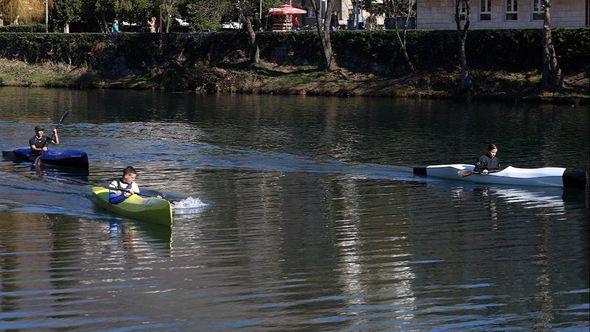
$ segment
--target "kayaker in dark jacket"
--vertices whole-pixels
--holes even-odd
[[[29,144],[31,149],[31,155],[40,155],[42,152],[47,151],[47,147],[48,143],[59,144],[59,137],[57,133],[57,129],[53,128],[53,137],[49,137],[44,135],[44,128],[40,126],[35,126],[34,131],[35,129],[35,135],[29,140]]]
[[[495,144],[489,144],[486,154],[480,157],[475,165],[474,173],[487,174],[490,172],[494,172],[500,170],[500,165],[499,160],[496,156],[498,150]]]
[[[134,182],[137,176],[137,172],[133,167],[129,166],[123,170],[123,175],[120,179],[114,180],[110,183],[109,187],[109,202],[112,204],[117,204],[123,201],[129,197],[134,194],[139,194],[139,190],[138,185]]]

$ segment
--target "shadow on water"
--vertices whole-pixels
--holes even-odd
[[[93,205],[93,208],[96,214],[102,217],[98,220],[101,222],[108,223],[109,227],[109,231],[112,236],[115,236],[120,233],[126,236],[128,241],[138,240],[144,236],[149,239],[147,242],[160,245],[161,248],[172,249],[172,228],[166,226],[148,223],[122,217],[116,217],[105,210]]]

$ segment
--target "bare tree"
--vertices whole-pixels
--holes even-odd
[[[336,70],[338,67],[334,57],[331,42],[331,38],[330,34],[332,14],[335,3],[335,0],[327,0],[327,2],[323,13],[316,2],[318,0],[311,0],[312,7],[315,13],[317,30],[319,35],[321,44],[325,70],[329,72]]]
[[[242,24],[248,35],[248,39],[250,48],[250,64],[256,64],[260,62],[260,52],[257,40],[256,39],[256,34],[253,28],[252,21],[251,22],[252,15],[252,11],[250,7],[250,3],[246,0],[235,0],[238,2],[236,4],[240,20]]]
[[[394,18],[394,30],[398,41],[400,45],[400,49],[410,71],[414,73],[415,68],[409,56],[407,49],[407,31],[410,19],[414,16],[416,0],[383,0],[382,12],[388,16]],[[405,24],[400,28],[398,24],[397,17],[405,17]]]
[[[563,88],[563,74],[558,64],[557,57],[552,38],[552,34],[551,27],[552,29],[551,18],[551,0],[542,0],[542,4],[544,9],[543,40],[543,61],[542,82],[541,89],[548,91],[557,91]]]
[[[472,81],[469,74],[466,56],[466,44],[467,34],[470,24],[470,0],[455,0],[455,17],[456,27],[460,44],[460,65],[461,69],[460,72],[461,86],[463,91],[469,95],[471,93],[473,86]]]

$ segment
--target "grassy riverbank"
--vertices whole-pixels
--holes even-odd
[[[332,73],[327,73],[311,66],[282,66],[266,63],[253,67],[237,64],[228,65],[224,67],[195,67],[171,66],[164,68],[154,68],[148,71],[130,71],[96,72],[87,67],[75,67],[60,63],[47,63],[33,65],[20,61],[0,59],[0,86],[61,87],[81,89],[90,88],[157,89],[206,93],[239,93],[337,96],[362,96],[428,98],[454,98],[457,90],[457,71],[447,70],[432,71],[392,77],[342,70]],[[590,104],[588,88],[590,80],[587,74],[583,72],[572,75],[566,75],[564,91],[557,93],[539,93],[538,88],[541,76],[539,71],[523,72],[513,72],[474,70],[470,72],[474,81],[475,89],[474,100],[498,100],[518,102],[542,102],[551,103]]]

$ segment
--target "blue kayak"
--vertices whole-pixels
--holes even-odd
[[[65,150],[61,151],[50,149],[42,153],[41,157],[41,161],[45,164],[57,166],[80,168],[88,168],[88,157],[85,152],[77,150]],[[31,155],[31,149],[27,147],[28,148],[19,148],[12,150],[2,152],[3,158],[17,162],[24,161],[29,161],[34,162],[38,155]]]

